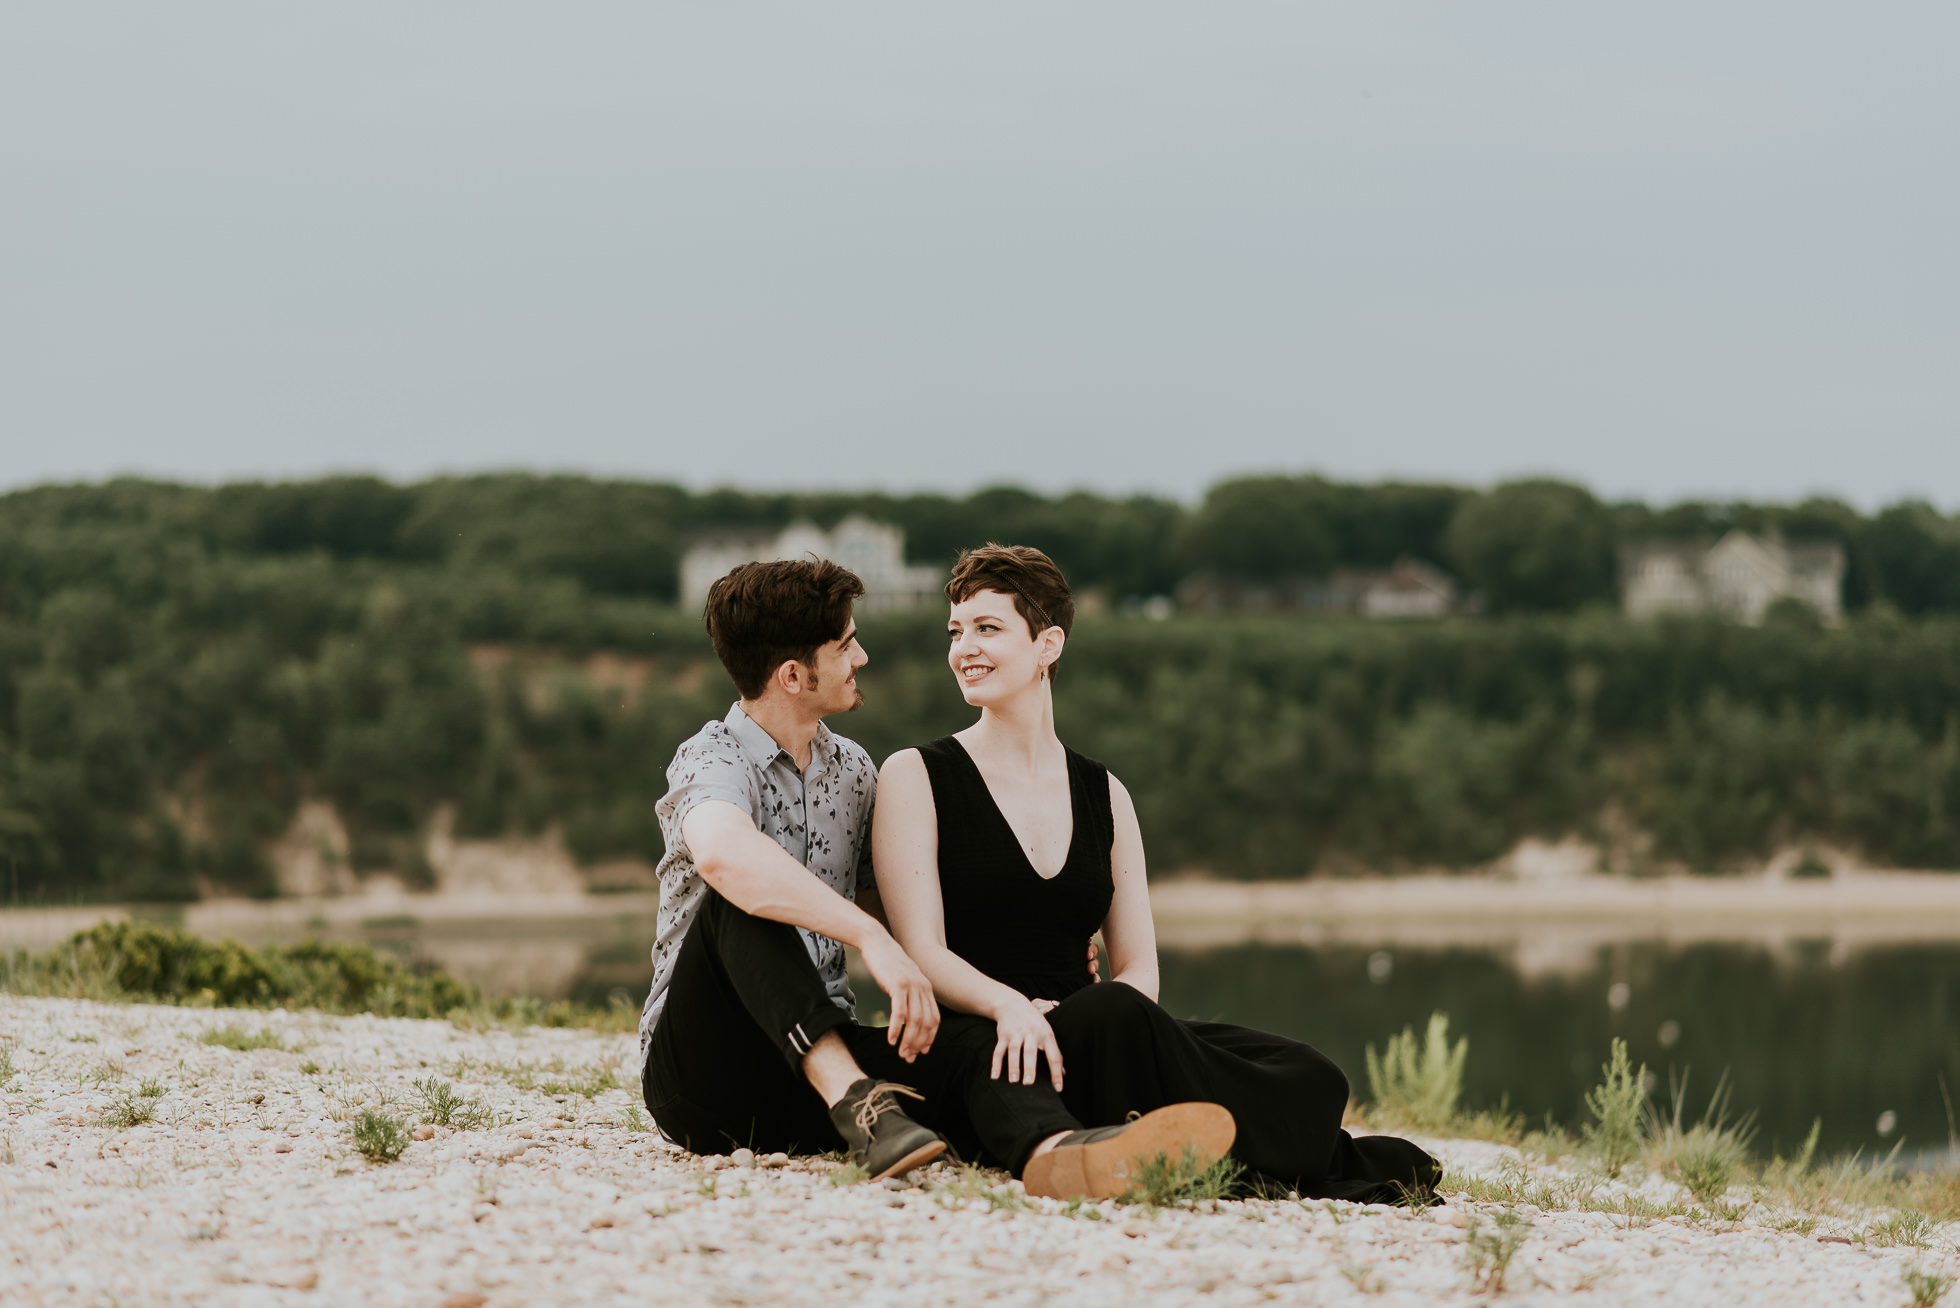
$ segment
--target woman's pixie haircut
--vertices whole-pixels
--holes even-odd
[[[1076,609],[1068,583],[1052,559],[1039,549],[1026,546],[1005,546],[990,542],[984,546],[962,552],[944,589],[951,604],[961,603],[982,591],[992,591],[1013,597],[1016,610],[1025,619],[1033,639],[1051,626],[1060,628],[1065,636],[1071,631]],[[1051,663],[1047,673],[1051,683],[1058,669]]]
[[[776,669],[789,660],[812,665],[818,648],[842,637],[849,625],[853,602],[865,593],[863,584],[854,572],[827,560],[802,559],[739,564],[709,588],[704,617],[714,650],[745,700],[760,699]]]

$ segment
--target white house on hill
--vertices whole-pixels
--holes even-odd
[[[1786,598],[1810,604],[1827,623],[1842,619],[1841,585],[1845,568],[1844,552],[1835,542],[1789,545],[1775,532],[1761,539],[1736,529],[1711,547],[1666,542],[1627,546],[1620,551],[1624,610],[1629,616],[1642,617],[1671,613],[1713,613],[1751,624],[1759,624],[1772,604]]]
[[[703,533],[692,539],[681,560],[681,598],[686,607],[697,608],[705,603],[710,586],[740,563],[813,557],[830,560],[853,571],[864,583],[867,593],[856,605],[858,612],[871,613],[912,608],[943,600],[944,572],[931,566],[908,566],[904,560],[904,534],[900,529],[853,515],[828,532],[805,520],[779,530],[740,531],[736,530]]]

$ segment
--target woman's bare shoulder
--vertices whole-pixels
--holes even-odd
[[[880,789],[895,785],[902,791],[930,795],[929,779],[923,755],[916,746],[897,751],[887,758],[879,771]]]
[[[919,747],[908,747],[892,753],[880,767],[881,776],[894,770],[907,771],[917,774],[924,774],[924,759]]]

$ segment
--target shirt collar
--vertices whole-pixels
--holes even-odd
[[[759,770],[766,769],[780,759],[794,772],[795,768],[793,756],[743,710],[739,701],[735,701],[723,721],[745,753]],[[805,775],[806,780],[813,780],[827,771],[834,761],[834,737],[826,725],[820,722],[812,741],[811,767]]]

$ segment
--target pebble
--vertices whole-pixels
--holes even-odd
[[[1334,1203],[1222,1202],[1201,1212],[1093,1205],[987,1203],[967,1189],[957,1169],[939,1164],[882,1185],[833,1185],[834,1164],[773,1153],[696,1158],[645,1131],[636,1085],[565,1101],[517,1088],[502,1069],[631,1064],[634,1037],[552,1029],[466,1031],[445,1023],[292,1014],[283,1029],[321,1070],[302,1075],[298,1059],[238,1053],[196,1041],[207,1024],[267,1016],[0,996],[0,1036],[14,1049],[15,1076],[0,1095],[0,1303],[272,1305],[390,1303],[446,1308],[631,1302],[653,1308],[710,1303],[840,1302],[916,1305],[1058,1302],[1143,1308],[1199,1303],[1460,1304],[1483,1302],[1467,1272],[1464,1225],[1505,1210],[1456,1198],[1425,1213]],[[1781,1308],[1910,1301],[1905,1269],[1947,1266],[1960,1224],[1932,1229],[1927,1250],[1850,1242],[1880,1215],[1832,1214],[1817,1234],[1778,1233],[1770,1210],[1739,1223],[1632,1222],[1555,1209],[1531,1216],[1506,1302],[1704,1308],[1773,1301]],[[425,1130],[397,1163],[371,1164],[352,1149],[348,1121],[359,1106],[382,1106],[415,1120],[414,1081],[437,1074],[511,1127]],[[110,1046],[129,1048],[127,1076],[164,1082],[166,1109],[152,1125],[116,1132],[96,1113],[111,1093],[86,1081]],[[1521,1165],[1518,1151],[1476,1141],[1427,1141],[1454,1174],[1494,1179]],[[1637,1177],[1651,1199],[1673,1197],[1671,1182]],[[271,1111],[238,1112],[258,1092]],[[996,1174],[985,1183],[1018,1195],[1016,1184]]]

